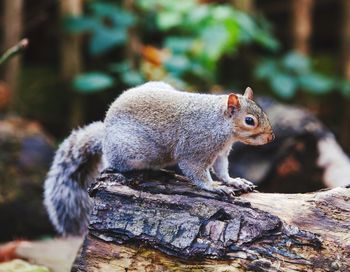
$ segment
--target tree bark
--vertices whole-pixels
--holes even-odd
[[[309,42],[312,31],[312,10],[314,2],[313,0],[291,0],[292,6],[291,5],[292,16],[292,35],[293,49],[302,54],[308,55],[310,48],[310,44]]]
[[[233,198],[200,190],[182,177],[167,171],[146,171],[121,174],[105,171],[89,192],[95,204],[90,219],[89,232],[84,242],[80,255],[75,262],[73,271],[150,271],[350,271],[350,245],[349,241],[350,217],[350,189],[340,188],[308,194],[272,194],[252,193]]]
[[[3,34],[3,44],[2,51],[4,51],[18,43],[21,38],[22,32],[22,22],[23,0],[6,0],[3,4],[4,11],[3,16],[4,33]],[[10,59],[5,65],[4,80],[10,88],[11,94],[11,103],[13,108],[16,102],[16,93],[18,85],[17,84],[20,68],[20,57]]]

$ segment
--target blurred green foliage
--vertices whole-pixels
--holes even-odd
[[[93,92],[105,89],[111,87],[113,84],[113,78],[110,76],[104,73],[98,72],[90,72],[85,74],[77,75],[75,78],[73,84],[74,89],[80,92]]]
[[[175,81],[182,85],[186,85],[185,82],[191,83],[201,81],[206,87],[217,83],[217,64],[224,56],[234,54],[239,46],[255,43],[269,50],[278,50],[278,44],[271,34],[267,23],[235,9],[230,5],[201,4],[194,0],[165,1],[161,0],[140,0],[135,2],[135,8],[133,12],[127,10],[118,5],[105,1],[88,2],[86,15],[79,17],[70,17],[65,19],[65,28],[72,33],[89,33],[88,51],[91,56],[107,54],[114,50],[119,50],[128,45],[128,30],[133,28],[144,37],[160,34],[161,38],[157,43],[152,45],[166,50],[165,57],[161,59],[161,74],[171,81]],[[83,92],[92,92],[109,88],[112,82],[110,75],[115,75],[115,82],[121,81],[126,85],[131,86],[152,79],[141,66],[135,67],[130,62],[125,55],[108,63],[103,71],[79,75],[74,81],[73,87],[77,90]],[[161,58],[159,55],[154,58]]]
[[[291,52],[279,58],[263,59],[257,66],[255,73],[256,78],[266,80],[275,94],[285,99],[293,98],[298,90],[302,90],[316,95],[320,95],[328,93],[334,90],[338,90],[345,95],[350,95],[350,83],[335,76],[327,75],[317,72],[315,70],[312,66],[311,61],[308,57],[296,52]]]
[[[234,54],[239,46],[251,43],[255,43],[272,50],[278,49],[278,44],[269,31],[266,24],[261,24],[254,18],[243,12],[236,10],[230,5],[199,4],[198,1],[192,0],[166,1],[164,0],[140,0],[138,3],[144,12],[153,14],[156,26],[163,35],[162,47],[171,50],[171,56],[165,62],[165,68],[171,75],[177,78],[190,78],[206,79],[208,85],[216,84],[217,76],[217,63],[226,55]]]
[[[85,32],[90,34],[89,51],[90,55],[97,55],[105,53],[127,42],[127,31],[130,26],[134,25],[135,21],[134,15],[114,4],[103,2],[93,1],[95,2],[89,2],[87,7],[88,9],[87,15],[79,17],[70,17],[66,18],[64,23],[67,30],[72,33],[80,33]]]
[[[270,24],[260,16],[252,15],[235,9],[232,5],[224,4],[213,4],[201,3],[195,0],[179,0],[175,1],[159,0],[136,0],[133,7],[128,9],[118,4],[101,0],[87,2],[85,15],[80,17],[70,17],[65,19],[65,28],[72,33],[83,33],[88,34],[88,54],[93,57],[108,56],[109,61],[98,71],[79,75],[74,79],[73,86],[78,92],[89,93],[99,91],[110,88],[114,84],[122,84],[128,86],[133,86],[148,80],[165,80],[181,87],[192,86],[210,88],[210,86],[221,84],[218,76],[220,63],[225,57],[234,55],[240,47],[251,45],[261,48],[260,53],[273,55],[269,58],[262,58],[258,55],[255,61],[255,70],[252,71],[251,80],[258,79],[267,84],[274,94],[284,99],[292,99],[298,91],[304,91],[316,95],[324,94],[336,89],[345,95],[350,95],[350,86],[348,82],[339,78],[317,72],[309,58],[295,52],[290,52],[279,57],[280,53],[280,47],[278,42],[272,34]],[[136,34],[142,46],[136,51],[138,62],[130,60],[130,54],[125,54],[130,44],[130,32],[131,28]],[[123,50],[124,54],[112,54]]]

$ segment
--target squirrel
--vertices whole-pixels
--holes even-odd
[[[163,82],[149,82],[142,85],[125,91],[111,104],[103,122],[96,122],[74,131],[58,148],[44,185],[44,202],[50,218],[57,231],[63,235],[83,235],[87,230],[91,202],[86,189],[102,168],[112,168],[119,172],[147,169],[157,169],[177,164],[185,176],[200,188],[217,193],[233,194],[238,189],[244,192],[252,191],[255,186],[250,182],[241,178],[230,178],[228,171],[228,157],[232,144],[237,141],[252,145],[266,144],[274,139],[274,134],[267,116],[253,100],[253,91],[248,86],[243,95],[233,93],[226,95],[191,93],[180,91]],[[220,182],[213,181],[210,170],[214,172]]]

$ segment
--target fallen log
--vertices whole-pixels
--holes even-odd
[[[350,271],[350,188],[338,188],[306,194],[266,194],[254,192],[233,198],[200,190],[189,183],[185,178],[168,171],[142,171],[123,174],[108,172],[104,172],[95,184],[91,186],[89,193],[93,199],[94,205],[90,220],[89,232],[83,244],[81,251],[74,264],[72,271],[296,271]]]

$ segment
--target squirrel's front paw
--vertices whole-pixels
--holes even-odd
[[[209,184],[207,184],[201,188],[208,191],[231,196],[235,196],[241,190],[228,186],[227,186],[220,182],[218,182],[214,181]]]
[[[255,185],[251,182],[245,179],[241,178],[231,178],[225,183],[235,188],[240,190],[241,191],[246,192],[250,192],[254,190],[257,186]]]

